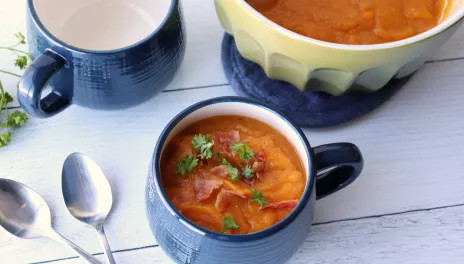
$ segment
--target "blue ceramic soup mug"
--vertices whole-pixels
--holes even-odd
[[[296,252],[309,233],[313,218],[314,202],[345,187],[354,181],[362,171],[363,165],[363,158],[358,148],[350,143],[335,143],[312,148],[301,130],[286,116],[272,107],[251,99],[236,97],[222,97],[204,101],[189,107],[174,118],[167,126],[162,133],[155,148],[150,166],[146,192],[147,217],[157,242],[170,258],[177,263],[214,264],[234,263],[247,264],[269,264],[284,263]],[[173,205],[168,198],[163,187],[160,173],[161,157],[170,140],[188,126],[202,119],[222,115],[236,115],[249,117],[266,123],[285,136],[294,147],[300,157],[306,171],[307,181],[304,192],[298,204],[290,214],[280,222],[269,228],[258,232],[244,235],[232,235],[213,232],[197,225],[182,215]]]
[[[26,112],[32,116],[46,118],[58,113],[71,104],[75,104],[94,109],[122,109],[136,105],[152,97],[163,90],[173,78],[179,67],[185,51],[185,41],[183,20],[179,0],[85,0],[73,1],[51,0],[27,0],[28,43],[30,52],[34,60],[31,66],[25,71],[18,88],[18,100]],[[45,96],[41,93],[48,84],[52,91]]]

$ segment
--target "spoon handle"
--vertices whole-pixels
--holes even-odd
[[[116,263],[114,258],[104,231],[103,225],[100,225],[96,227],[96,230],[99,237],[101,243],[104,248],[105,254],[106,257],[109,264],[114,264]]]
[[[49,237],[54,240],[62,244],[67,246],[71,249],[75,251],[76,253],[88,263],[93,264],[103,264],[103,263],[73,243],[55,231],[53,230],[49,233]]]

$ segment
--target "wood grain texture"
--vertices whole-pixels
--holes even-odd
[[[323,222],[459,204],[464,204],[464,195],[462,191],[464,164],[462,152],[464,148],[464,124],[462,120],[464,93],[462,86],[464,61],[453,61],[438,64],[429,64],[412,79],[405,88],[378,110],[364,118],[343,126],[328,129],[304,130],[308,138],[313,145],[342,141],[349,141],[357,144],[365,154],[365,169],[359,180],[349,187],[317,202],[315,222]],[[0,150],[0,176],[20,181],[38,191],[50,205],[54,216],[54,226],[67,237],[93,252],[102,252],[91,229],[76,221],[69,215],[62,200],[60,185],[61,164],[69,153],[76,151],[81,151],[91,156],[100,164],[111,184],[116,199],[107,227],[108,237],[113,250],[119,250],[155,244],[145,219],[144,200],[145,178],[153,148],[161,131],[173,116],[188,106],[203,99],[235,94],[229,86],[210,88],[164,93],[144,104],[126,111],[102,112],[73,107],[53,118],[44,120],[32,120],[22,129],[18,130],[10,146]],[[48,240],[28,241],[16,239],[0,229],[0,253],[3,259],[11,261],[16,258],[23,262],[31,262],[73,256],[71,252]]]
[[[464,255],[462,234],[464,230],[464,206],[451,208],[388,216],[312,226],[312,232],[288,264],[389,264],[393,263],[402,264],[435,264],[440,263],[459,264],[464,262]],[[159,247],[118,253],[115,254],[116,261],[120,264],[131,264],[172,263]],[[50,262],[60,264],[76,264],[81,263],[79,259]]]
[[[223,71],[220,54],[222,39],[224,32],[217,18],[213,2],[209,0],[183,0],[181,2],[184,12],[186,24],[187,40],[187,47],[184,60],[177,76],[166,90],[185,89],[208,86],[215,86],[228,83]],[[25,0],[12,1],[6,0],[0,0],[0,45],[4,44],[8,44],[14,41],[13,34],[20,31],[25,33]],[[433,61],[439,61],[464,57],[464,49],[461,47],[464,40],[464,28],[461,27],[458,31],[440,50],[433,58]],[[0,55],[0,69],[4,68],[18,72],[13,66],[14,58],[11,54],[5,55]],[[8,91],[12,94],[16,94],[15,87],[17,78],[13,77],[6,77],[0,73],[0,77]]]

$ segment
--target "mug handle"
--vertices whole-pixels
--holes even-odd
[[[352,183],[360,174],[363,168],[363,158],[359,149],[356,145],[349,143],[334,143],[332,144],[323,145],[313,148],[315,155],[315,164],[317,173],[316,182],[316,199],[321,199],[342,189]]]
[[[45,118],[50,117],[60,112],[70,105],[70,101],[64,97],[57,91],[53,91],[44,98],[42,100],[41,96],[42,92],[50,78],[57,72],[64,67],[67,62],[64,58],[49,49],[47,49],[34,60],[24,73],[18,85],[18,100],[22,108],[30,115],[36,117]]]

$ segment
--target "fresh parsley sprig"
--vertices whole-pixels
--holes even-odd
[[[230,147],[234,153],[235,153],[239,154],[241,159],[244,160],[249,160],[253,158],[254,154],[254,152],[250,150],[246,143],[244,142],[235,142],[230,145]]]
[[[248,165],[246,165],[246,166],[242,168],[242,176],[248,179],[250,179],[254,176],[254,172],[252,168]]]
[[[198,162],[198,159],[191,155],[184,154],[184,159],[176,159],[176,172],[180,177],[184,177],[187,172],[192,172],[194,167],[197,166]]]
[[[23,125],[27,122],[28,118],[25,113],[19,111],[15,111],[11,113],[8,108],[8,104],[14,100],[11,95],[4,91],[3,85],[0,80],[0,138],[0,148],[6,146],[11,142],[12,130],[19,127]],[[22,70],[24,69],[32,63],[32,57],[28,53],[23,51],[16,48],[18,46],[26,43],[25,38],[20,32],[14,35],[17,39],[17,43],[11,46],[5,47],[0,47],[0,49],[7,50],[15,54],[17,57],[15,61],[15,66]],[[6,74],[18,77],[21,77],[21,75],[8,71],[0,69],[0,73]],[[3,112],[7,114],[5,118],[2,114]]]
[[[250,201],[258,203],[261,208],[267,205],[268,203],[268,202],[263,195],[261,191],[254,189],[252,189],[252,197]]]
[[[213,154],[211,148],[214,144],[214,140],[210,142],[210,137],[209,135],[205,135],[197,134],[199,135],[195,135],[192,141],[192,145],[196,150],[200,152],[199,157],[201,159],[211,159]]]
[[[238,169],[233,167],[226,159],[223,159],[221,163],[221,164],[226,166],[226,173],[230,176],[232,181],[236,182],[240,180],[238,173]]]
[[[224,233],[230,230],[234,229],[238,229],[240,228],[238,224],[235,221],[234,217],[231,215],[227,215],[227,216],[223,218],[222,223],[223,221],[223,227],[221,231],[221,233]]]

